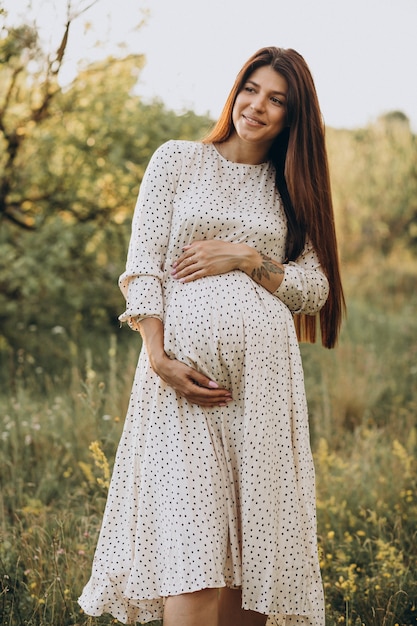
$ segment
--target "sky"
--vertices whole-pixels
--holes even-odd
[[[237,73],[249,56],[261,47],[271,45],[295,49],[303,55],[312,71],[326,125],[337,128],[358,128],[373,122],[382,114],[398,109],[409,117],[413,131],[417,133],[417,0],[127,0],[99,0],[73,22],[62,80],[68,82],[75,76],[79,62],[102,58],[110,54],[144,53],[146,64],[136,91],[146,100],[156,97],[164,101],[167,107],[180,112],[187,109],[216,118],[219,114]],[[13,20],[19,15],[37,19],[45,45],[53,48],[62,33],[68,0],[0,0]],[[72,0],[73,10],[85,7],[93,0]]]

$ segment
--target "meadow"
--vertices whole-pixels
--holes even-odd
[[[416,413],[417,343],[416,295],[410,287],[417,277],[417,267],[410,264],[401,272],[397,266],[395,286],[387,281],[393,270],[388,261],[380,266],[380,278],[367,279],[365,271],[351,269],[344,274],[348,298],[348,316],[338,348],[329,352],[316,345],[302,345],[311,420],[311,435],[317,475],[318,532],[328,626],[409,626],[417,623],[417,510]],[[88,578],[115,451],[121,429],[140,344],[138,336],[124,329],[101,339],[100,351],[106,355],[107,367],[95,368],[96,351],[86,348],[82,368],[77,357],[84,347],[67,346],[74,359],[65,386],[59,378],[38,373],[36,365],[22,353],[12,393],[1,394],[0,439],[1,496],[0,503],[0,621],[3,626],[101,625],[119,623],[109,616],[90,619],[77,606],[77,597]]]

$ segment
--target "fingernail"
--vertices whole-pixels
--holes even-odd
[[[208,384],[209,387],[212,388],[219,388],[219,385],[215,382],[211,380],[210,380]]]

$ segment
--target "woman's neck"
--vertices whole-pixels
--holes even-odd
[[[268,154],[270,146],[265,146],[264,144],[244,142],[234,133],[227,139],[224,142],[216,144],[216,148],[221,155],[228,160],[236,163],[257,165],[268,161]]]

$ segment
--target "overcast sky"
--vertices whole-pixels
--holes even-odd
[[[169,107],[179,111],[188,108],[217,117],[238,71],[247,58],[259,48],[268,45],[294,48],[302,54],[312,70],[326,124],[335,127],[361,127],[375,120],[380,114],[393,110],[401,110],[410,118],[413,130],[417,133],[417,0],[203,0],[100,0],[74,22],[69,45],[65,73],[66,81],[74,76],[78,62],[82,59],[92,59],[112,53],[144,53],[148,59],[137,91],[147,98],[157,95]],[[37,16],[45,42],[51,46],[62,29],[67,0],[32,0],[33,12],[26,11],[27,0],[3,0],[3,4],[13,16],[20,12],[26,15]],[[143,18],[143,10],[148,10],[145,26],[135,28]],[[86,6],[89,0],[73,0],[74,6]],[[97,40],[104,44],[96,48]]]

